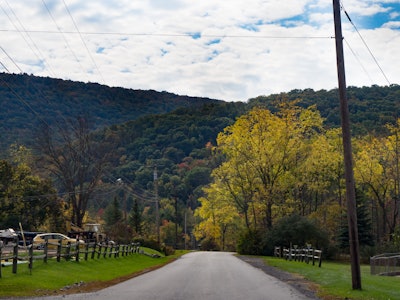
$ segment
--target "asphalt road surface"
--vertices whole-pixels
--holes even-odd
[[[292,287],[267,274],[236,257],[232,253],[216,252],[194,252],[185,255],[176,261],[161,268],[99,291],[90,293],[58,296],[52,296],[51,299],[86,299],[107,300],[111,299],[156,300],[219,300],[251,300],[255,299],[272,300],[303,300],[310,299]],[[49,297],[43,297],[38,299],[50,299]]]

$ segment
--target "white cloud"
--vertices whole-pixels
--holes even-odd
[[[330,89],[337,85],[333,32],[332,2],[327,0],[234,0],[230,1],[152,0],[130,1],[65,0],[85,42],[83,43],[62,1],[44,0],[57,24],[55,24],[41,0],[21,0],[0,5],[0,28],[2,35],[2,46],[24,72],[44,76],[49,76],[130,88],[164,90],[180,94],[209,97],[227,100],[244,101],[255,96],[301,88]],[[378,13],[387,14],[387,20],[378,28],[359,28],[393,84],[399,81],[398,67],[394,62],[400,50],[399,33],[399,14],[391,5],[400,1],[374,1],[348,0],[343,4],[352,17],[372,18]],[[346,63],[348,84],[357,85],[386,84],[351,25],[344,21],[343,27],[346,40],[372,74],[365,76],[357,60],[346,52]],[[1,62],[14,72],[20,72],[4,53],[0,53]],[[57,33],[58,29],[65,31],[64,35]],[[10,6],[18,19],[13,16]]]

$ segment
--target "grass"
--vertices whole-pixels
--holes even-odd
[[[267,264],[292,273],[300,274],[305,278],[315,283],[319,286],[318,292],[318,296],[324,299],[342,299],[365,300],[379,300],[400,299],[400,277],[393,277],[373,275],[370,274],[370,267],[367,265],[361,265],[362,290],[352,290],[351,268],[349,264],[328,262],[323,262],[321,268],[303,262],[287,261],[286,260],[272,257],[263,257]]]
[[[0,278],[0,298],[33,296],[53,294],[63,288],[81,282],[86,284],[95,283],[105,283],[123,277],[127,277],[155,267],[163,265],[182,255],[185,251],[177,251],[175,255],[166,257],[151,249],[142,249],[147,253],[161,255],[161,258],[153,258],[145,255],[137,254],[116,258],[103,258],[85,261],[83,259],[79,262],[62,260],[61,263],[52,258],[46,263],[40,260],[34,262],[32,274],[30,274],[27,264],[18,265],[17,274],[13,274],[11,266],[2,268],[2,278]],[[289,272],[298,274],[318,285],[318,296],[325,299],[379,300],[400,299],[400,277],[391,277],[370,275],[370,267],[365,265],[361,266],[363,290],[359,291],[351,289],[351,273],[349,264],[323,262],[322,268],[301,262],[297,262],[271,257],[263,257],[267,264]]]
[[[73,285],[80,282],[89,283],[102,283],[124,277],[163,265],[173,260],[183,254],[183,251],[177,251],[175,255],[166,257],[160,254],[161,258],[154,258],[140,254],[136,254],[115,258],[106,258],[82,260],[79,262],[62,260],[60,263],[51,258],[46,264],[42,260],[34,261],[31,274],[27,264],[18,265],[17,274],[13,274],[11,266],[2,268],[2,278],[0,278],[0,298],[9,297],[17,297],[41,295],[54,293],[65,287]],[[149,253],[155,253],[150,249],[143,249]]]

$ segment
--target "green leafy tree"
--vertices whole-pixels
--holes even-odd
[[[25,230],[36,230],[43,228],[47,225],[51,225],[52,230],[63,228],[64,220],[59,216],[62,216],[62,208],[56,192],[50,181],[42,179],[34,175],[30,167],[23,163],[14,166],[6,161],[0,161],[0,228],[10,227],[13,228],[19,228],[19,222]]]
[[[298,245],[300,248],[309,244],[313,247],[327,249],[329,245],[329,240],[325,230],[312,221],[307,218],[294,213],[293,215],[282,218],[278,221],[272,230],[268,233],[265,245],[269,248],[269,254],[272,254],[274,246],[289,247],[293,245]]]

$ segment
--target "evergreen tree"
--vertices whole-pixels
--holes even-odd
[[[364,195],[361,191],[357,190],[356,193],[357,197],[356,202],[357,200],[357,216],[358,232],[359,246],[374,246],[374,241],[372,231],[372,227],[371,220],[370,216],[368,212],[367,202]],[[343,249],[347,249],[349,246],[349,238],[347,222],[343,222],[338,238],[338,243],[339,248]],[[343,216],[343,220],[347,220],[347,215]]]
[[[104,219],[106,223],[106,227],[109,229],[116,224],[121,221],[123,216],[121,211],[119,202],[117,197],[114,197],[114,198],[113,202],[109,204],[104,213]]]
[[[134,199],[134,202],[132,211],[130,215],[130,224],[133,228],[136,233],[140,235],[142,234],[142,215],[140,211],[139,206],[137,199]]]

